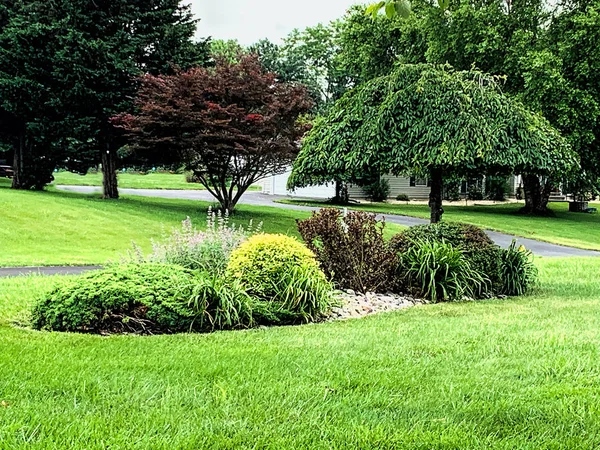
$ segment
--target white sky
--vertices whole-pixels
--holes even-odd
[[[197,18],[201,19],[198,28],[197,37],[204,37],[211,36],[215,39],[236,39],[243,45],[249,45],[265,37],[277,42],[295,28],[300,29],[320,23],[327,23],[332,20],[341,17],[351,5],[356,4],[369,3],[369,0],[303,0],[299,1],[265,0],[188,0],[192,5],[192,9]]]

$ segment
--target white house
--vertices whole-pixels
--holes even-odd
[[[291,173],[291,169],[282,174],[273,175],[263,180],[262,191],[264,194],[285,196],[302,198],[328,199],[335,196],[335,183],[329,183],[321,185],[302,188],[290,192],[287,188],[287,182]],[[430,190],[428,180],[423,178],[407,177],[400,177],[389,175],[384,175],[383,178],[387,179],[390,187],[389,198],[395,198],[401,194],[407,195],[411,199],[419,200],[428,198]],[[350,198],[359,199],[363,199],[367,196],[364,191],[360,186],[350,185],[348,191]],[[509,189],[508,196],[514,196],[517,188],[521,181],[521,176],[512,176],[509,180]],[[461,190],[462,195],[467,193],[467,184],[463,183]]]

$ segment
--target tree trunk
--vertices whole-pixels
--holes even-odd
[[[227,215],[232,215],[234,211],[237,204],[242,196],[252,184],[251,182],[250,184],[241,186],[237,185],[237,189],[233,191],[226,190],[221,193],[221,199],[217,198],[221,206],[221,212],[229,214]]]
[[[343,204],[347,204],[349,201],[349,197],[347,184],[341,181],[335,181],[335,192],[336,192],[334,200],[335,203]]]
[[[429,199],[429,205],[431,213],[430,218],[430,223],[438,223],[441,219],[444,211],[442,207],[443,189],[443,175],[441,169],[434,168],[430,170],[431,185]]]
[[[525,206],[519,211],[522,213],[543,216],[551,215],[551,211],[547,208],[552,187],[550,180],[545,180],[544,183],[538,175],[528,174],[523,174],[523,187],[525,199]]]
[[[14,173],[12,181],[11,189],[28,189],[23,185],[24,169],[24,163],[25,141],[25,135],[23,131],[19,135],[19,140],[18,145],[14,147],[13,169]]]
[[[102,152],[101,158],[103,178],[103,198],[117,199],[119,198],[117,174],[117,156],[115,151],[111,148],[110,143],[107,143],[106,150]]]

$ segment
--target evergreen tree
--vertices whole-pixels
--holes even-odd
[[[0,96],[3,109],[19,127],[15,127],[24,137],[15,151],[15,164],[23,175],[29,170],[26,157],[19,149],[44,161],[50,171],[58,163],[83,171],[89,165],[102,163],[104,176],[104,196],[112,198],[118,197],[116,170],[118,166],[117,152],[124,142],[120,130],[113,128],[108,119],[116,114],[133,110],[132,100],[137,89],[137,77],[144,73],[169,73],[176,66],[185,68],[206,63],[208,56],[207,42],[193,43],[192,38],[197,27],[189,6],[181,6],[179,0],[57,0],[50,2],[35,0],[19,0],[19,6],[11,8],[6,26],[2,28],[0,36]],[[21,183],[18,178],[13,185],[18,188],[31,188],[31,183]],[[34,187],[43,186],[47,180],[42,177]]]

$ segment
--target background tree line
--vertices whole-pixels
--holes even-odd
[[[599,129],[600,103],[600,82],[596,74],[600,66],[600,54],[597,50],[600,0],[567,0],[557,4],[544,0],[452,0],[441,5],[424,0],[412,0],[411,11],[393,17],[365,15],[365,7],[352,7],[343,17],[330,23],[291,32],[279,45],[265,39],[245,49],[235,41],[192,41],[197,25],[188,8],[175,0],[132,1],[0,0],[0,128],[2,147],[12,155],[16,172],[13,187],[23,189],[40,188],[50,181],[53,168],[60,166],[80,173],[101,162],[105,170],[105,196],[117,196],[115,169],[124,162],[122,148],[128,141],[122,130],[107,119],[119,114],[132,112],[141,74],[172,75],[175,67],[182,69],[210,65],[216,56],[235,63],[242,54],[256,53],[264,69],[276,73],[278,81],[305,84],[314,104],[307,119],[326,113],[347,90],[375,78],[390,74],[398,63],[448,63],[459,71],[473,68],[503,78],[502,89],[548,119],[562,133],[581,158],[581,177],[568,182],[569,191],[582,196],[597,194],[600,171]],[[559,174],[543,175],[534,172],[522,174],[528,211],[544,213],[551,189],[564,181]]]

